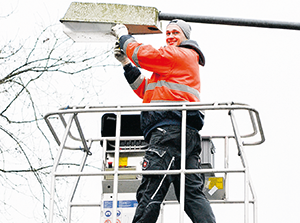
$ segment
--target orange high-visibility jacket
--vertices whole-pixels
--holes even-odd
[[[157,102],[183,101],[192,102],[200,102],[200,84],[199,63],[204,65],[204,58],[199,48],[198,51],[194,50],[199,45],[194,41],[188,40],[183,42],[182,47],[170,46],[163,47],[156,49],[150,45],[146,45],[136,42],[134,38],[128,38],[123,45],[123,50],[130,59],[136,66],[154,72],[149,80],[142,74],[130,85],[136,94],[141,98],[142,98],[144,103]]]
[[[182,42],[179,47],[173,46],[169,46],[156,49],[149,45],[144,45],[136,42],[134,38],[128,34],[120,38],[120,47],[136,66],[129,64],[124,67],[126,79],[136,94],[143,99],[143,103],[160,102],[200,102],[200,87],[199,64],[204,66],[205,62],[203,54],[195,41],[189,40]],[[181,112],[177,111],[143,111],[141,114],[141,129],[147,141],[151,131],[156,128],[167,125],[180,125],[181,121]],[[195,129],[199,131],[202,127],[204,122],[204,114],[198,111],[187,111],[187,127]],[[145,78],[141,73],[137,66],[153,72],[150,79]]]

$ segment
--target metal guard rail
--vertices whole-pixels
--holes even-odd
[[[259,135],[260,140],[248,143],[243,142],[243,146],[250,146],[262,144],[265,140],[265,138],[260,118],[258,111],[246,104],[240,103],[229,102],[221,103],[198,103],[193,102],[189,103],[159,103],[141,104],[127,105],[105,106],[77,106],[61,108],[57,111],[48,113],[44,116],[44,118],[48,126],[58,145],[62,144],[61,143],[50,121],[52,117],[58,115],[66,129],[67,123],[63,115],[71,114],[75,115],[74,118],[76,125],[80,125],[77,116],[78,114],[87,113],[93,113],[116,112],[130,112],[147,111],[154,110],[158,111],[165,110],[197,110],[204,111],[221,110],[231,112],[235,110],[244,110],[249,112],[249,116],[253,130],[251,133],[241,136],[241,138],[250,138]],[[74,137],[70,132],[69,136],[74,140],[78,141],[82,141],[82,139]],[[101,137],[96,139],[89,139],[95,141],[99,141],[102,139]],[[79,134],[83,134],[82,133],[79,127]],[[69,149],[76,149],[74,148],[66,148]],[[85,149],[88,148],[84,145]]]
[[[73,189],[73,193],[70,199],[70,203],[68,211],[70,221],[71,206],[84,206],[81,204],[73,204],[73,198],[81,176],[96,176],[110,174],[114,174],[113,199],[113,207],[114,213],[117,209],[117,200],[118,182],[118,174],[154,174],[150,171],[146,172],[132,171],[126,171],[118,172],[118,164],[114,171],[110,171],[97,173],[82,173],[88,155],[91,155],[90,148],[92,142],[104,140],[115,140],[116,148],[120,148],[120,141],[129,137],[121,137],[121,112],[136,112],[154,110],[182,110],[182,127],[181,152],[183,157],[185,157],[186,133],[186,116],[188,110],[198,110],[202,111],[219,110],[227,111],[231,119],[234,136],[211,136],[211,138],[216,138],[221,137],[225,139],[235,138],[242,163],[244,168],[238,170],[232,169],[228,169],[228,150],[225,154],[225,168],[220,170],[213,169],[189,170],[182,169],[172,171],[156,171],[156,174],[163,174],[169,172],[166,174],[176,174],[180,173],[181,184],[180,203],[180,222],[184,222],[184,207],[184,193],[185,175],[193,172],[206,173],[212,172],[217,173],[225,173],[225,179],[228,173],[244,173],[244,201],[223,201],[223,203],[244,203],[244,222],[248,223],[249,203],[253,204],[253,215],[254,223],[257,223],[256,197],[248,171],[248,166],[243,149],[243,145],[259,145],[265,141],[264,135],[259,115],[257,111],[246,104],[229,102],[231,103],[214,103],[210,104],[198,103],[161,103],[151,104],[129,105],[107,106],[82,106],[61,108],[58,111],[46,114],[44,118],[48,126],[60,148],[52,172],[50,207],[49,222],[53,223],[54,204],[55,182],[56,177],[71,176],[76,176],[78,177]],[[103,113],[116,113],[116,137],[100,137],[93,139],[86,139],[80,125],[78,115],[80,114]],[[80,165],[80,171],[75,173],[60,173],[56,172],[63,149],[84,150],[84,154],[83,159]],[[248,112],[252,126],[252,133],[240,136],[234,114],[236,110],[242,110]],[[56,128],[51,124],[51,120],[56,119],[58,115],[65,129],[63,135],[61,142],[56,132]],[[77,141],[81,141],[83,148],[70,148],[65,146],[68,137]],[[71,127],[74,120],[79,134],[79,138],[74,137],[71,133]],[[242,142],[241,138],[251,138],[258,135],[260,140],[249,143]],[[115,150],[115,159],[119,161],[119,150]],[[181,166],[185,168],[185,159],[181,159]],[[252,195],[252,201],[248,196],[250,191]],[[116,215],[113,215],[113,222],[116,222]],[[65,120],[65,116],[68,117],[68,121]],[[93,206],[93,204],[89,204],[86,206]],[[139,138],[144,139],[141,135]]]

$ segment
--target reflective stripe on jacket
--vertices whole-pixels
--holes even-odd
[[[150,45],[145,45],[136,42],[134,38],[130,36],[126,36],[126,39],[121,46],[126,54],[136,66],[154,72],[149,80],[141,74],[131,85],[132,88],[137,95],[142,98],[144,103],[157,102],[181,101],[196,102],[200,102],[200,85],[199,62],[199,55],[195,50],[188,48],[172,46],[168,46],[157,49],[154,48]]]
[[[172,46],[161,48],[157,50],[150,46],[137,43],[133,37],[129,35],[125,35],[120,38],[120,47],[127,55],[136,66],[129,64],[124,67],[125,72],[124,74],[128,82],[134,91],[145,103],[154,102],[187,101],[196,102],[200,101],[199,92],[200,94],[200,86],[199,67],[198,63],[204,67],[205,59],[197,43],[192,40],[188,40],[181,43],[179,47]],[[169,125],[181,125],[181,111],[141,111],[141,128],[146,141],[149,140],[152,130],[158,127]],[[204,123],[204,114],[197,110],[187,111],[187,127],[200,131]],[[145,78],[141,73],[137,67],[141,67],[145,69],[153,72],[150,79]]]

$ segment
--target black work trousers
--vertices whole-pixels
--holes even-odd
[[[155,129],[152,133],[148,150],[146,152],[143,162],[142,170],[176,170],[180,169],[181,149],[181,130],[180,126],[165,126]],[[133,223],[155,223],[159,215],[161,203],[163,201],[171,183],[174,183],[175,192],[178,202],[180,197],[180,175],[143,175],[142,181],[137,193],[137,198],[138,204],[133,221]],[[204,183],[204,178],[202,174],[186,174],[185,179],[185,205],[184,209],[187,214],[194,223],[216,223],[215,218],[209,202],[206,198],[202,191]],[[186,128],[186,169],[200,169],[200,160],[199,155],[201,151],[200,137],[197,131],[192,129]]]

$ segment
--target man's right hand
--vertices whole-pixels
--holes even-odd
[[[115,44],[114,51],[114,55],[117,60],[121,62],[123,66],[127,65],[127,64],[131,63],[131,62],[127,56],[125,54],[120,48],[119,42],[116,42]]]

